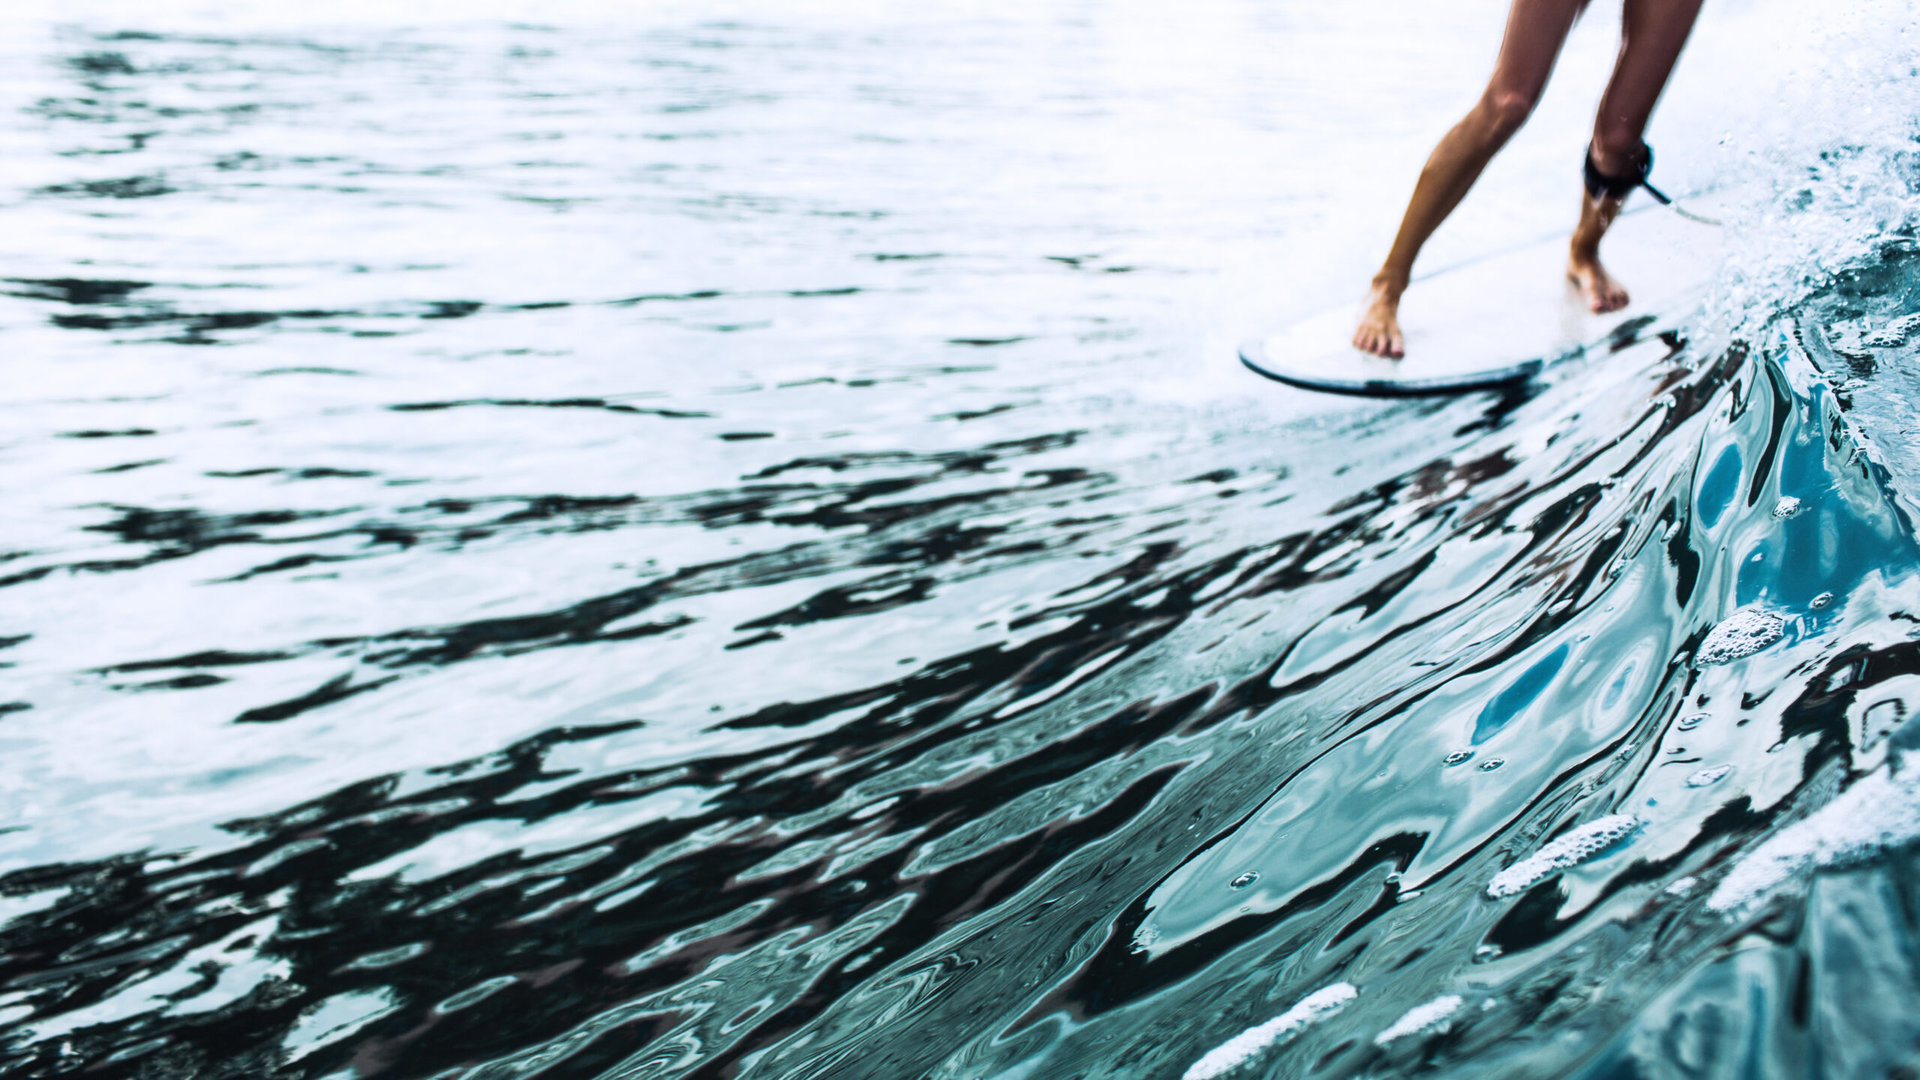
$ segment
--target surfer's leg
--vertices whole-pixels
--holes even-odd
[[[1352,344],[1367,352],[1396,358],[1404,354],[1404,345],[1396,308],[1411,276],[1412,265],[1422,245],[1462,199],[1492,157],[1524,123],[1547,82],[1560,49],[1585,0],[1513,0],[1492,79],[1471,112],[1443,137],[1424,166],[1386,262],[1375,276]]]
[[[1598,110],[1590,150],[1595,167],[1606,176],[1636,176],[1642,165],[1644,129],[1696,20],[1702,0],[1626,0],[1623,17],[1622,42],[1614,71]],[[1614,311],[1628,304],[1628,293],[1605,269],[1599,259],[1599,242],[1621,208],[1624,199],[1582,194],[1580,218],[1570,244],[1569,275],[1581,289],[1594,312]]]

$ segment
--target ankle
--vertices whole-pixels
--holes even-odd
[[[1645,144],[1637,135],[1625,136],[1619,133],[1596,133],[1589,145],[1589,155],[1594,166],[1608,178],[1637,176],[1643,173],[1647,152]]]
[[[1395,302],[1404,292],[1408,284],[1409,276],[1405,274],[1387,270],[1383,270],[1372,277],[1370,285],[1371,291]]]

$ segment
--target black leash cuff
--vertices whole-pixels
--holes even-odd
[[[1650,146],[1643,143],[1643,155],[1640,165],[1634,173],[1628,176],[1610,177],[1601,172],[1595,163],[1591,143],[1587,150],[1584,163],[1584,185],[1589,196],[1596,199],[1605,196],[1612,199],[1623,199],[1637,188],[1644,188],[1662,205],[1671,205],[1671,199],[1652,185],[1648,180],[1653,160],[1653,152]]]

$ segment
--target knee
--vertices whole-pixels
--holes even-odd
[[[1522,127],[1533,109],[1537,100],[1537,94],[1506,89],[1489,89],[1480,104],[1485,130],[1495,141],[1504,142]]]

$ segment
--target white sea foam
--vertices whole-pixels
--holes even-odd
[[[1862,339],[1864,344],[1880,347],[1896,347],[1906,344],[1908,337],[1920,328],[1920,311],[1890,321],[1883,327],[1867,335]]]
[[[1728,262],[1716,282],[1713,306],[1736,335],[1755,333],[1779,312],[1823,287],[1845,269],[1877,262],[1883,249],[1920,222],[1920,195],[1909,182],[1913,111],[1886,106],[1911,94],[1913,63],[1909,12],[1903,5],[1787,5],[1771,9],[1765,39],[1752,41],[1755,52],[1783,49],[1761,63],[1780,91],[1767,99],[1767,112],[1747,115],[1720,143],[1729,158],[1727,175],[1745,177],[1762,196],[1728,218]]]
[[[1920,840],[1920,762],[1906,762],[1898,771],[1887,765],[1861,779],[1816,813],[1779,831],[1738,862],[1710,895],[1708,907],[1725,912],[1736,912],[1752,907],[1799,873],[1809,869],[1851,865],[1870,859],[1884,849]]]
[[[1600,818],[1572,830],[1544,846],[1534,854],[1517,862],[1494,876],[1487,888],[1488,895],[1496,899],[1517,895],[1554,872],[1580,864],[1609,848],[1636,830],[1642,821],[1630,814],[1617,814]]]
[[[1785,622],[1780,617],[1762,608],[1750,606],[1736,610],[1712,629],[1700,646],[1698,659],[1701,664],[1720,664],[1743,658],[1758,652],[1780,639],[1784,632]]]
[[[1772,516],[1778,519],[1783,519],[1791,517],[1799,513],[1804,507],[1801,499],[1791,496],[1783,496],[1778,501],[1772,512]]]
[[[1731,772],[1732,767],[1727,765],[1700,769],[1690,775],[1686,779],[1687,786],[1696,788],[1708,786],[1722,779]]]
[[[1449,994],[1410,1009],[1391,1025],[1376,1036],[1375,1043],[1383,1046],[1397,1039],[1412,1035],[1430,1032],[1445,1032],[1451,1028],[1451,1018],[1464,1003],[1462,996]]]
[[[1333,984],[1309,995],[1284,1013],[1262,1024],[1244,1031],[1203,1056],[1183,1074],[1183,1080],[1207,1080],[1224,1075],[1253,1058],[1256,1054],[1336,1012],[1357,996],[1357,990],[1350,984],[1342,982]]]

